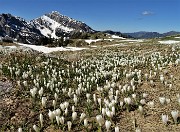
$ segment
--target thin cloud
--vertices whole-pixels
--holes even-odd
[[[150,11],[144,11],[143,10],[142,15],[147,16],[155,14],[154,13]]]

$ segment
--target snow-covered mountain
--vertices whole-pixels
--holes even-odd
[[[42,34],[47,37],[52,36],[50,37],[57,38],[63,36],[67,36],[69,34],[74,31],[85,32],[91,33],[95,31],[94,30],[84,23],[80,21],[78,21],[67,16],[65,16],[56,11],[54,11],[52,12],[44,15],[38,18],[31,21],[31,22],[36,28],[40,30],[41,34]]]
[[[10,14],[0,14],[0,36],[5,37],[5,36],[7,37],[8,36],[12,38],[17,40],[17,41],[26,43],[30,43],[35,42],[33,41],[39,38],[43,36],[42,35],[40,31],[34,26],[22,18],[15,16],[14,16]]]
[[[7,36],[8,36],[21,42],[28,43],[33,43],[38,39],[41,37],[45,36],[47,37],[58,38],[62,36],[69,36],[74,33],[81,32],[92,33],[96,31],[84,23],[80,21],[78,21],[67,16],[65,16],[56,11],[54,11],[52,12],[44,15],[38,18],[34,19],[30,21],[26,21],[25,19],[11,15],[12,14],[0,14],[0,36],[4,37]]]

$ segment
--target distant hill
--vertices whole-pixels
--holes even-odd
[[[104,33],[112,35],[116,35],[120,37],[129,38],[134,38],[130,35],[126,34],[116,31],[108,30],[103,31],[101,32]]]
[[[128,35],[129,35],[135,38],[141,39],[156,38],[169,36],[174,35],[180,34],[180,32],[172,31],[165,33],[161,33],[163,34],[156,32],[151,32],[139,31],[141,32],[127,33],[122,33]]]

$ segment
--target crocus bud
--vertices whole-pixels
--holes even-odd
[[[43,126],[43,116],[44,115],[40,114],[40,119],[41,129]]]
[[[77,106],[77,102],[78,102],[77,96],[74,96],[73,100],[75,104],[75,106]]]
[[[22,128],[18,128],[18,132],[22,132]]]
[[[98,98],[98,102],[101,107],[101,98]]]
[[[72,123],[71,121],[67,121],[68,129],[68,131],[71,131]]]
[[[60,121],[60,117],[58,116],[56,116],[56,121],[59,126]]]
[[[115,107],[113,105],[112,110],[112,114],[115,115]]]
[[[87,127],[88,125],[88,120],[86,119],[84,119],[84,126]]]
[[[64,113],[65,115],[66,117],[68,113],[68,109],[66,108]]]
[[[96,95],[97,94],[93,94],[93,99],[95,104],[97,103],[96,100],[97,102]]]
[[[88,92],[86,95],[87,99],[90,99],[90,94]]]
[[[72,115],[72,120],[74,121],[77,117],[77,112],[73,112]]]
[[[117,125],[115,128],[115,132],[119,132],[119,127]]]
[[[85,118],[86,114],[85,113],[81,113],[80,120],[80,122]]]
[[[72,106],[72,112],[75,112],[75,108],[76,107]]]
[[[43,87],[41,87],[41,88],[38,92],[40,97],[42,97],[44,89],[43,91]]]
[[[33,130],[34,128],[35,132],[39,132],[39,128],[35,125],[33,125]]]
[[[102,107],[102,112],[103,118],[105,116],[105,112],[106,112],[104,107],[103,109]]]
[[[57,93],[55,93],[54,95],[56,102],[58,98],[58,97]]]
[[[46,103],[47,99],[46,97],[42,97],[42,107],[46,107]]]
[[[64,123],[64,117],[63,116],[59,119],[61,124],[63,125]]]
[[[56,104],[56,100],[53,100],[53,106],[55,110]]]
[[[138,107],[140,113],[143,114],[143,107],[141,106]]]

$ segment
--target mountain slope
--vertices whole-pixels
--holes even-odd
[[[38,29],[37,29],[32,25],[22,18],[14,16],[10,14],[0,14],[0,37],[1,35],[3,37],[8,36],[12,38],[17,39],[17,41],[25,43],[30,43],[35,42],[33,41],[41,37],[42,35]]]

